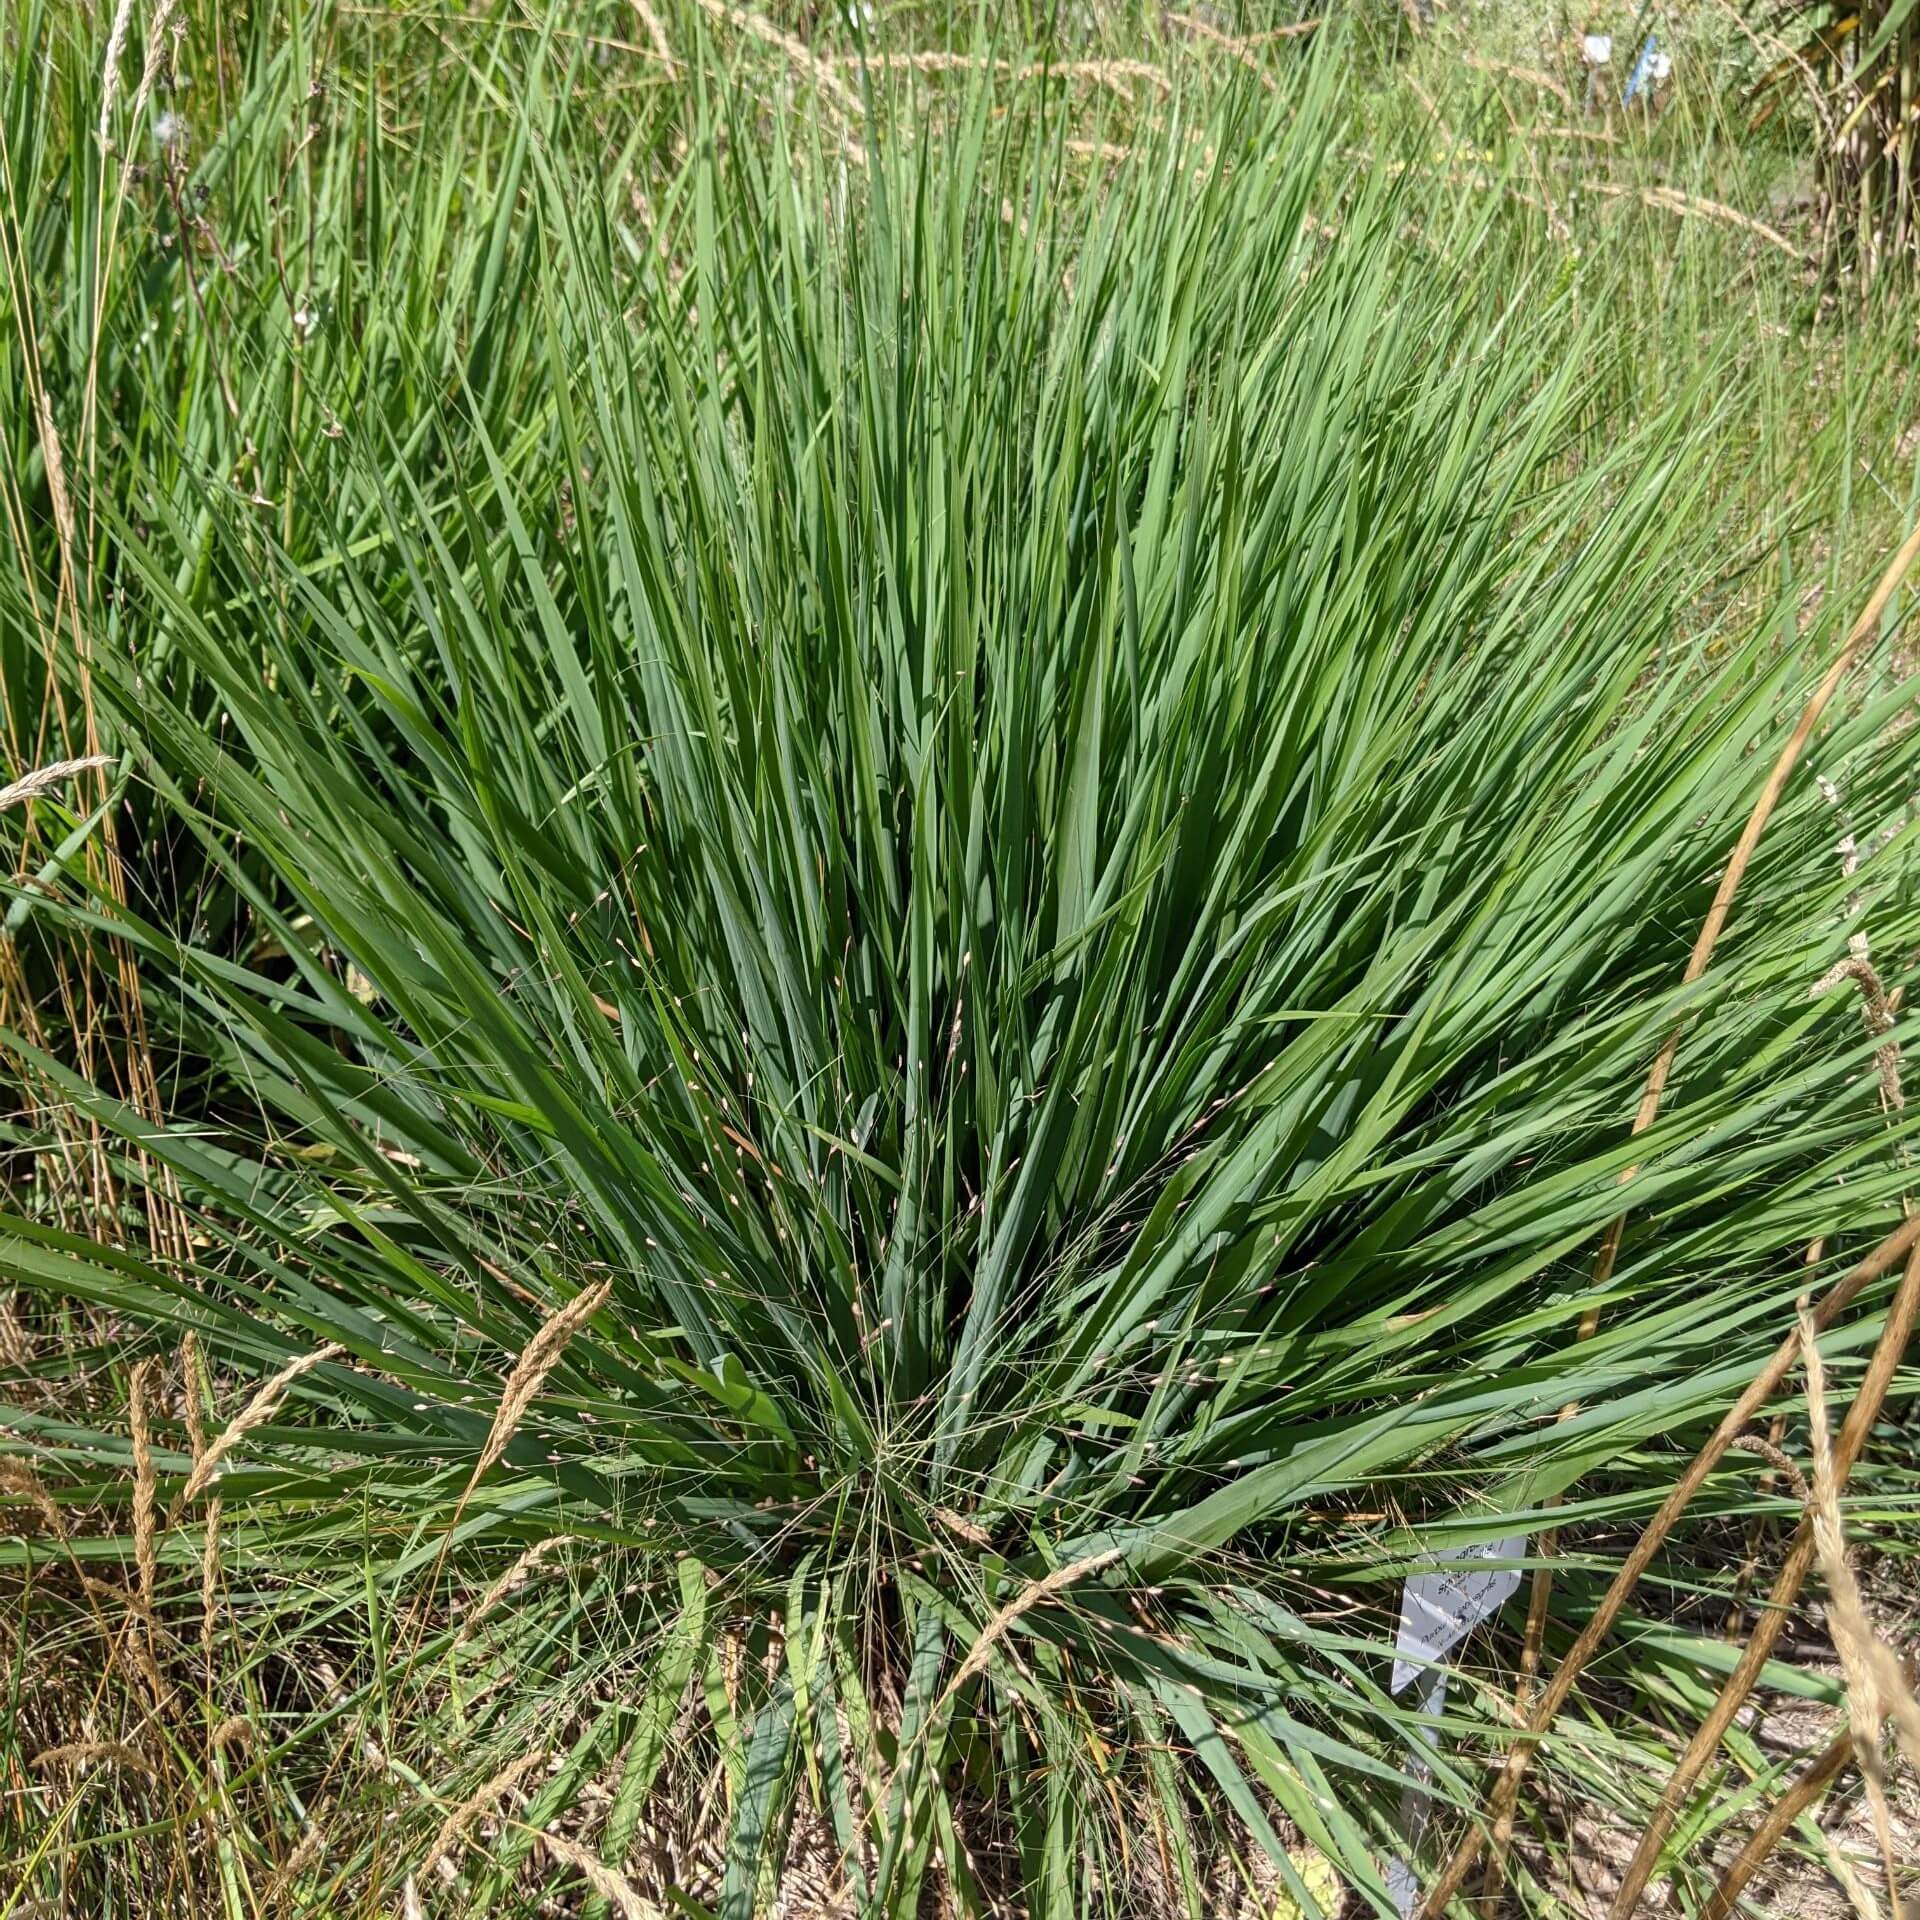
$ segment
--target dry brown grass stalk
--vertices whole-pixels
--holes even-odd
[[[157,1362],[150,1358],[136,1364],[129,1382],[129,1417],[134,1473],[134,1550],[137,1586],[129,1631],[134,1637],[134,1652],[157,1706],[164,1706],[170,1694],[160,1667],[159,1631],[156,1612],[158,1512],[157,1483],[148,1406],[149,1384],[157,1372]]]
[[[168,33],[178,6],[178,0],[162,0],[148,25],[145,58],[143,62],[141,78],[131,103],[131,116],[136,125],[150,98],[164,58]]]
[[[103,151],[109,150],[111,113],[119,91],[119,66],[123,56],[133,11],[132,0],[119,0],[111,24],[103,62],[101,85],[101,100],[97,136]]]
[[[1825,1372],[1811,1316],[1802,1308],[1799,1329],[1805,1362],[1813,1471],[1812,1534],[1828,1593],[1828,1623],[1845,1679],[1851,1716],[1854,1753],[1866,1789],[1875,1835],[1880,1848],[1893,1920],[1901,1920],[1899,1868],[1881,1734],[1891,1718],[1913,1763],[1920,1766],[1920,1711],[1897,1658],[1875,1630],[1847,1547],[1839,1494],[1842,1477],[1836,1467],[1828,1416]]]
[[[1731,1920],[1746,1886],[1798,1820],[1816,1804],[1852,1756],[1852,1730],[1844,1727],[1818,1759],[1803,1771],[1770,1810],[1727,1867],[1712,1896],[1701,1910],[1700,1920]]]
[[[1779,753],[1725,867],[1683,973],[1681,986],[1691,986],[1704,976],[1753,853],[1824,712],[1855,663],[1878,637],[1882,615],[1920,553],[1920,523],[1916,523],[1888,564]],[[1495,1781],[1489,1803],[1489,1826],[1471,1826],[1420,1907],[1418,1920],[1438,1920],[1490,1837],[1493,1845],[1483,1889],[1489,1899],[1497,1895],[1504,1851],[1511,1839],[1519,1791],[1535,1742],[1525,1739],[1515,1744]],[[1550,1532],[1538,1544],[1544,1563],[1535,1573],[1530,1593],[1517,1702],[1524,1726],[1544,1732],[1571,1688],[1570,1669],[1575,1677],[1612,1621],[1605,1601],[1574,1644],[1540,1707],[1531,1707],[1533,1682],[1540,1665],[1552,1583]],[[1630,1131],[1637,1138],[1656,1121],[1684,1030],[1683,1021],[1672,1028],[1650,1068]],[[1624,1206],[1603,1231],[1588,1291],[1596,1299],[1612,1279],[1629,1214]],[[1747,1424],[1747,1414],[1716,1432],[1715,1460]],[[1596,1303],[1583,1310],[1575,1337],[1585,1340],[1597,1330],[1600,1309]],[[1763,1373],[1780,1379],[1791,1362],[1791,1336]],[[1629,1166],[1620,1183],[1629,1186],[1640,1169]],[[1690,1468],[1681,1509],[1692,1496]],[[1628,1592],[1646,1565],[1643,1561],[1628,1580]],[[1619,1579],[1635,1566],[1631,1555]]]
[[[1610,1631],[1644,1573],[1719,1461],[1792,1370],[1799,1351],[1798,1328],[1789,1333],[1715,1428],[1642,1531],[1604,1595],[1556,1669],[1508,1753],[1496,1781],[1493,1811],[1508,1818],[1535,1748],[1552,1725],[1581,1674]],[[1909,1259],[1920,1242],[1920,1217],[1907,1219],[1831,1288],[1815,1309],[1816,1325],[1829,1327],[1867,1285],[1904,1260],[1908,1274],[1895,1301],[1920,1297],[1920,1253]],[[1428,1890],[1418,1911],[1419,1920],[1437,1920],[1457,1893],[1490,1836],[1488,1827],[1471,1825]],[[1885,1331],[1875,1358],[1890,1345]]]
[[[221,1563],[220,1545],[223,1505],[217,1493],[204,1502],[200,1594],[201,1607],[200,1638],[204,1667],[211,1673],[213,1643],[218,1624]],[[191,1330],[183,1336],[181,1351],[181,1373],[183,1384],[183,1416],[196,1469],[207,1451],[203,1398],[204,1388],[197,1338]]]
[[[1585,189],[1607,197],[1637,197],[1649,207],[1682,216],[1711,219],[1751,233],[1796,260],[1805,263],[1810,257],[1798,244],[1768,225],[1723,203],[1668,187],[1641,188],[1619,183],[1590,180],[1584,183]]]
[[[1242,43],[1250,46],[1282,41],[1302,37],[1316,31],[1323,23],[1322,17],[1313,17],[1242,35]]]
[[[1571,110],[1574,103],[1570,91],[1558,80],[1545,72],[1475,55],[1463,55],[1463,64],[1474,70],[1512,78],[1550,92]]]
[[[584,1291],[550,1315],[525,1346],[504,1383],[500,1402],[470,1477],[443,1532],[440,1547],[398,1641],[415,1646],[426,1625],[426,1603],[436,1587],[449,1550],[467,1506],[483,1477],[504,1454],[524,1417],[576,1333],[611,1296],[611,1276]]]
[[[1251,46],[1244,40],[1199,17],[1169,10],[1162,16],[1168,24],[1196,39],[1219,47],[1256,77],[1262,86],[1270,92],[1277,90],[1275,81]]]
[[[135,1478],[134,1501],[134,1550],[140,1597],[145,1615],[152,1617],[156,1589],[157,1486],[147,1402],[150,1381],[157,1370],[156,1362],[147,1358],[135,1366],[129,1383],[129,1415]]]
[[[1132,99],[1131,82],[1145,83],[1164,96],[1173,92],[1173,80],[1163,69],[1147,61],[1116,58],[1057,62],[1012,60],[1008,58],[937,50],[884,52],[878,51],[837,56],[840,65],[864,67],[875,72],[899,71],[925,74],[966,71],[990,71],[1012,79],[1055,78],[1098,85]]]
[[[1609,1920],[1627,1920],[1647,1884],[1666,1838],[1699,1777],[1712,1758],[1773,1653],[1815,1560],[1816,1546],[1810,1517],[1804,1513],[1762,1609],[1758,1614],[1741,1657],[1671,1773],[1616,1892]],[[1843,1486],[1873,1429],[1920,1314],[1920,1247],[1907,1257],[1905,1269],[1858,1393],[1841,1430],[1834,1465],[1837,1482]]]

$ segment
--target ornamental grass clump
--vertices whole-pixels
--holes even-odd
[[[168,1097],[157,1123],[19,1033],[5,1044],[111,1138],[127,1189],[164,1179],[191,1229],[184,1260],[11,1220],[6,1264],[26,1296],[100,1305],[147,1344],[145,1504],[131,1508],[116,1428],[17,1414],[41,1487],[143,1525],[141,1645],[182,1684],[201,1669],[202,1529],[217,1489],[225,1628],[213,1717],[258,1712],[272,1755],[219,1769],[239,1823],[334,1903],[498,1911],[551,1871],[597,1910],[753,1912],[804,1872],[827,1910],[909,1914],[930,1887],[962,1910],[1201,1912],[1223,1861],[1320,1914],[1303,1848],[1380,1910],[1413,1708],[1386,1690],[1398,1581],[1432,1547],[1646,1513],[1792,1321],[1811,1241],[1837,1272],[1900,1220],[1911,1118],[1876,1097],[1881,1031],[1812,993],[1865,915],[1890,969],[1920,938],[1908,835],[1843,875],[1817,769],[1868,835],[1905,817],[1909,680],[1871,654],[1782,796],[1704,978],[1681,990],[1689,950],[1762,780],[1844,630],[1857,555],[1811,608],[1787,538],[1733,484],[1756,453],[1738,356],[1654,395],[1607,319],[1607,263],[1574,269],[1513,206],[1353,152],[1327,60],[1273,94],[1164,104],[1115,159],[983,66],[912,117],[869,75],[861,153],[708,113],[637,229],[563,139],[529,147],[520,297],[479,338],[538,398],[509,445],[476,363],[420,387],[418,433],[338,417],[358,508],[323,565],[287,552],[269,514],[211,475],[194,491],[200,573],[169,558],[167,520],[106,516],[126,626],[164,637],[164,666],[102,646],[91,671],[191,910],[153,884],[113,900],[70,869],[35,894],[30,926],[127,944]],[[1436,1792],[1466,1806],[1503,1722],[1469,1687],[1437,1759]],[[104,1910],[125,1911],[125,1848],[102,1842],[71,1867]],[[1684,1037],[1657,1124],[1628,1137],[1646,1068],[1678,1022]],[[1587,1275],[1631,1167],[1632,1223],[1601,1295]],[[190,1332],[219,1404],[170,1362]]]

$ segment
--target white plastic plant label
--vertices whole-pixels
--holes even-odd
[[[1398,1694],[1423,1671],[1439,1661],[1480,1624],[1496,1615],[1521,1582],[1519,1569],[1487,1564],[1521,1559],[1526,1551],[1525,1535],[1443,1551],[1434,1555],[1433,1570],[1408,1578],[1404,1589],[1390,1690]]]
[[[1435,1719],[1444,1709],[1448,1682],[1445,1658],[1474,1628],[1495,1616],[1520,1584],[1520,1569],[1487,1564],[1521,1559],[1527,1549],[1526,1535],[1436,1553],[1431,1569],[1406,1580],[1389,1689],[1395,1694],[1418,1682],[1414,1706],[1421,1715]],[[1409,1753],[1398,1821],[1406,1852],[1388,1863],[1386,1884],[1399,1915],[1412,1912],[1419,1891],[1412,1858],[1430,1811],[1432,1771],[1428,1753],[1438,1742],[1437,1729],[1422,1726],[1417,1735],[1420,1745]]]

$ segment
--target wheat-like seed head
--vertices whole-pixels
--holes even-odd
[[[595,1893],[607,1899],[625,1920],[662,1920],[663,1910],[643,1897],[624,1876],[605,1865],[585,1847],[560,1835],[542,1833],[539,1837],[541,1844],[557,1861],[578,1871]]]
[[[486,1589],[468,1611],[456,1637],[456,1645],[463,1644],[472,1638],[483,1622],[500,1602],[522,1586],[548,1554],[564,1543],[570,1536],[562,1534],[543,1539],[527,1549]]]
[[[59,1509],[45,1485],[26,1461],[0,1456],[0,1490],[22,1496],[53,1537],[63,1543],[68,1539],[67,1529]]]
[[[213,1482],[225,1457],[246,1434],[271,1418],[292,1382],[345,1351],[338,1343],[330,1343],[291,1362],[269,1379],[257,1392],[237,1417],[218,1435],[198,1458],[176,1505],[183,1507],[193,1501]]]
[[[471,1820],[491,1807],[500,1797],[546,1759],[546,1749],[537,1747],[519,1757],[497,1773],[447,1814],[418,1870],[418,1878],[424,1880],[450,1852]]]
[[[148,1384],[158,1364],[150,1358],[137,1363],[130,1380],[129,1409],[135,1477],[134,1506],[134,1539],[136,1567],[142,1608],[151,1619],[156,1584],[157,1486],[147,1405]]]
[[[467,1488],[467,1496],[504,1453],[520,1423],[575,1334],[610,1297],[612,1282],[607,1279],[577,1296],[548,1319],[528,1343],[505,1382],[499,1407]]]
[[[110,764],[111,756],[97,754],[54,762],[22,774],[0,790],[0,812],[23,804],[84,772]]]

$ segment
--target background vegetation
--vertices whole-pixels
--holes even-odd
[[[1903,984],[1919,949],[1909,653],[1894,596],[1789,780],[1704,975],[1682,985],[1695,936],[1772,762],[1917,508],[1913,309],[1895,197],[1863,223],[1825,170],[1832,87],[1779,84],[1804,43],[1729,12],[1554,22],[1521,11],[1260,18],[1147,9],[750,11],[726,5],[64,7],[13,8],[0,125],[8,565],[0,575],[6,1236],[0,1259],[0,1914],[1383,1912],[1414,1710],[1387,1686],[1400,1581],[1432,1549],[1560,1529],[1542,1615],[1475,1638],[1439,1733],[1437,1840],[1458,1832],[1511,1738],[1516,1667],[1572,1641],[1629,1541],[1818,1285],[1900,1225],[1910,1185]],[[1801,1504],[1787,1476],[1735,1451],[1688,1513],[1530,1775],[1504,1895],[1519,1911],[1576,1911],[1595,1855],[1615,1869],[1728,1668]],[[1659,1870],[1690,1912],[1797,1765],[1743,1722],[1686,1799]],[[1898,1589],[1916,1540],[1910,1368],[1897,1367],[1844,1511],[1871,1584]],[[1846,1711],[1817,1602],[1762,1679],[1824,1741]],[[1844,1406],[1886,1321],[1897,1265],[1825,1339],[1828,1391]],[[1805,1819],[1787,1850],[1884,1904],[1875,1855]],[[1678,1029],[1674,1082],[1651,1130],[1629,1133],[1647,1066]],[[1812,1447],[1798,1372],[1769,1432],[1791,1463]],[[1675,63],[1630,109],[1618,96],[1648,30]],[[1592,1265],[1630,1172],[1633,1215],[1615,1268]]]

